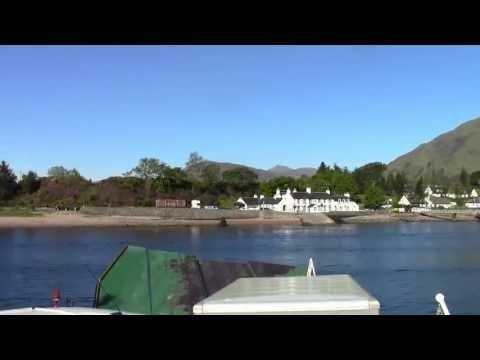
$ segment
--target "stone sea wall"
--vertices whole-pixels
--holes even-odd
[[[202,209],[180,208],[162,208],[140,207],[84,207],[79,211],[85,215],[100,216],[134,216],[149,217],[163,219],[196,220],[219,220],[223,218],[227,219],[284,219],[301,218],[311,224],[332,223],[333,221],[325,215],[321,214],[309,215],[300,215],[289,213],[276,212],[267,210],[261,211],[257,211],[222,209]]]

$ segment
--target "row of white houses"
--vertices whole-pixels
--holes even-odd
[[[439,187],[429,185],[424,192],[425,196],[423,200],[419,202],[415,202],[409,199],[407,195],[403,195],[398,204],[403,208],[410,207],[414,211],[420,211],[443,208],[444,209],[448,209],[457,207],[457,203],[456,199],[465,199],[465,208],[476,209],[480,209],[480,198],[477,190],[473,188],[470,193],[465,192],[459,195],[442,192]],[[388,205],[383,207],[389,207]]]
[[[325,192],[314,192],[308,187],[305,192],[300,192],[295,189],[292,192],[289,187],[286,191],[281,191],[277,189],[275,194],[271,199],[262,195],[250,197],[241,197],[236,201],[240,208],[244,210],[252,210],[269,209],[274,211],[294,213],[315,213],[341,211],[359,211],[359,206],[354,201],[350,199],[350,195],[347,193],[341,196],[330,193],[329,189]]]
[[[428,185],[426,189],[425,190],[425,195],[431,197],[445,197],[453,199],[460,198],[479,198],[479,193],[474,187],[470,193],[469,193],[465,191],[464,192],[460,194],[456,194],[451,192],[445,192],[441,187],[437,186]]]

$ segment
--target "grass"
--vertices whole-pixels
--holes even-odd
[[[40,216],[42,215],[28,208],[12,207],[0,207],[0,217],[4,216],[4,217],[8,216],[17,217],[31,217]]]

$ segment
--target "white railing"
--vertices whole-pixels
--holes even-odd
[[[435,299],[438,303],[437,311],[437,315],[450,315],[449,309],[448,308],[445,302],[445,298],[443,294],[439,293],[435,296]]]

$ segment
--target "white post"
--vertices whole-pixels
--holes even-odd
[[[435,299],[439,304],[439,306],[437,312],[438,315],[450,315],[449,309],[448,308],[444,300],[444,295],[440,293],[438,293],[437,295],[436,293]]]
[[[307,271],[307,277],[315,277],[316,275],[314,266],[312,257],[311,259],[310,257]]]

